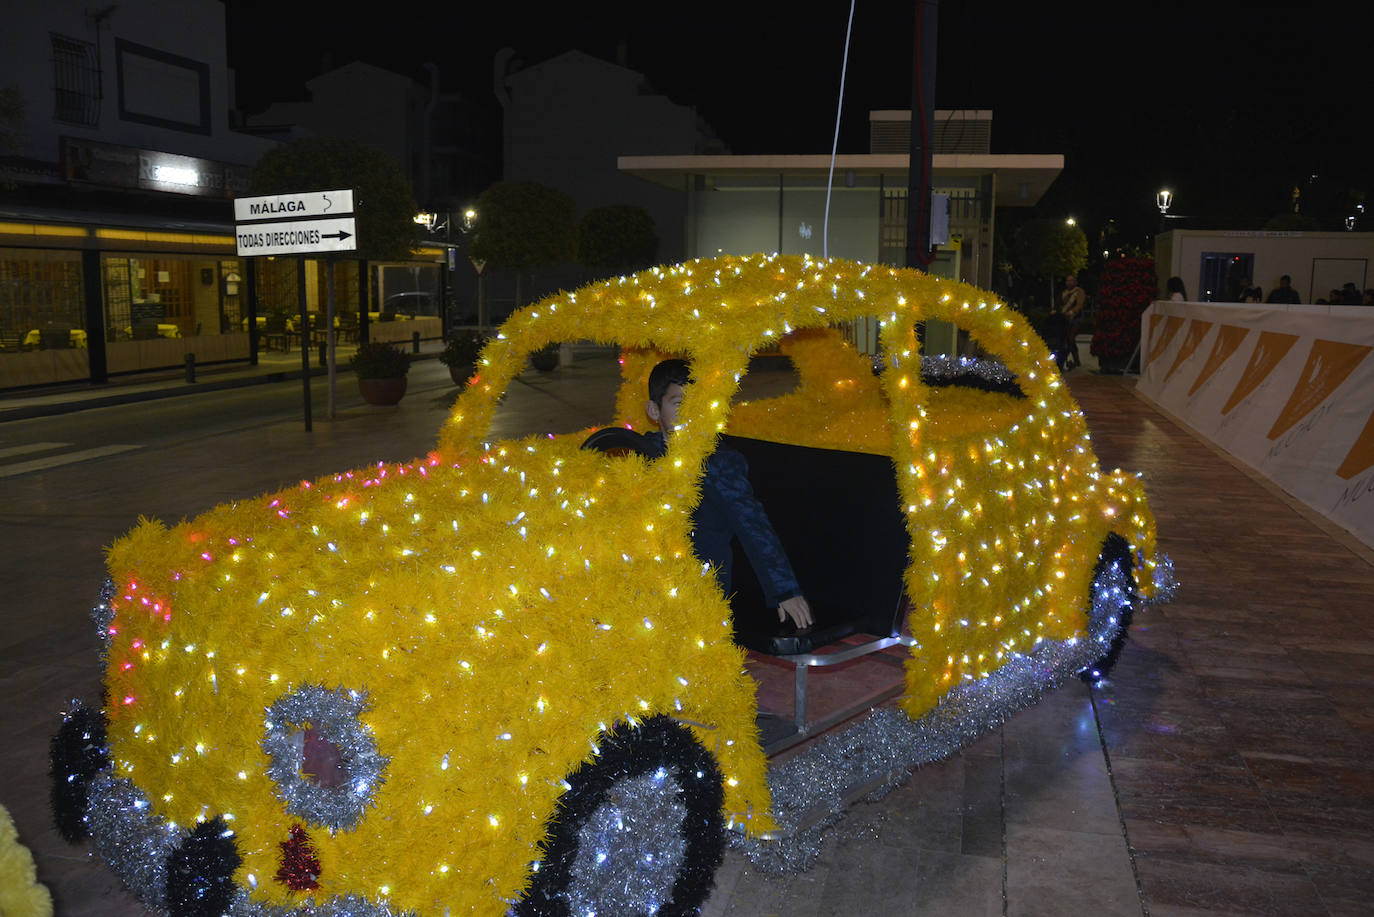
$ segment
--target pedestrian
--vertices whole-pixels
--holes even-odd
[[[1280,277],[1278,286],[1271,290],[1266,302],[1270,304],[1297,304],[1301,302],[1299,294],[1291,285],[1291,276],[1286,274]]]
[[[1175,276],[1171,276],[1166,283],[1166,289],[1168,301],[1186,302],[1188,299],[1185,285],[1181,277]]]

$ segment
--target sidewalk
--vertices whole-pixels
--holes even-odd
[[[103,384],[73,383],[11,393],[0,392],[0,423],[123,404],[301,379],[301,351],[272,351],[259,354],[258,364],[239,363],[196,367],[195,382],[187,382],[185,369],[175,368],[113,379]],[[1098,363],[1090,353],[1091,335],[1079,335],[1079,350],[1084,365],[1073,373],[1097,371]],[[433,359],[443,348],[442,340],[421,341],[417,360]],[[349,374],[348,358],[357,346],[339,345],[336,350],[336,372]],[[318,354],[311,353],[311,375],[323,376],[327,370],[319,364]]]
[[[49,416],[102,407],[301,379],[302,372],[301,353],[299,349],[288,352],[272,351],[259,354],[257,365],[242,362],[195,367],[195,382],[188,382],[185,368],[175,368],[115,378],[104,384],[80,382],[0,394],[0,423],[37,417]],[[347,361],[357,347],[350,344],[336,347],[336,373],[352,374]],[[421,341],[417,360],[435,359],[443,348],[443,340]],[[319,363],[318,353],[311,351],[311,376],[324,376],[328,370]]]

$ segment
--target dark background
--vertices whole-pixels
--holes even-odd
[[[936,107],[993,109],[993,153],[1064,153],[1067,166],[1037,210],[1038,216],[1076,216],[1095,250],[1099,241],[1144,245],[1160,225],[1153,195],[1165,185],[1175,192],[1176,226],[1259,229],[1274,215],[1292,211],[1292,189],[1300,189],[1302,214],[1336,230],[1374,182],[1374,142],[1368,97],[1374,61],[1371,5],[1293,4],[1275,11],[1258,4],[1018,4],[947,1],[939,5]],[[500,124],[492,87],[494,55],[507,45],[528,65],[573,48],[613,61],[623,45],[626,65],[645,74],[656,91],[699,111],[733,153],[814,153],[830,151],[849,6],[841,1],[816,6],[702,0],[682,7],[655,4],[417,3],[372,6],[360,14],[255,0],[226,0],[230,62],[238,71],[239,108],[252,112],[274,101],[305,99],[304,82],[326,67],[361,59],[427,81],[423,63],[437,63],[445,86],[482,106],[494,133]],[[868,110],[910,107],[914,4],[859,2],[854,16],[839,152],[866,152]],[[1373,213],[1358,228],[1374,229]]]

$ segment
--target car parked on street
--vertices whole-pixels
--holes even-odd
[[[1099,469],[1083,420],[1045,348],[1019,315],[981,290],[917,272],[832,259],[758,255],[700,260],[592,284],[516,311],[490,343],[428,456],[355,469],[216,508],[173,526],[146,519],[108,551],[109,580],[94,614],[107,650],[103,706],[72,710],[54,741],[55,808],[68,837],[90,833],[97,851],[150,906],[178,915],[273,915],[310,904],[322,914],[696,913],[729,837],[752,851],[777,848],[861,788],[951,751],[1102,657],[1123,632],[1122,614],[1162,583],[1152,517],[1137,478]],[[805,754],[771,771],[757,732],[755,692],[736,631],[745,616],[693,554],[689,531],[705,463],[724,435],[756,453],[767,478],[809,467],[832,479],[849,455],[867,456],[872,496],[849,499],[844,481],[823,525],[774,518],[794,549],[822,559],[799,564],[840,619],[850,592],[903,611],[905,621],[848,628],[909,648],[900,710],[878,710],[841,757],[856,769],[847,783],[829,758],[824,782],[807,777]],[[652,430],[643,408],[648,370],[667,354],[688,358],[694,376],[662,458],[581,448],[595,429],[488,442],[500,399],[540,347],[576,339],[620,346],[623,381],[606,429]],[[752,357],[769,349],[790,360],[796,384],[777,396],[736,403]],[[974,356],[922,354],[920,325],[946,321],[969,333]],[[848,322],[880,321],[880,354],[860,354],[845,337]],[[846,506],[871,519],[844,529]]]

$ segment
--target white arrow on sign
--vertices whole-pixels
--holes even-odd
[[[242,256],[270,256],[305,253],[356,250],[356,232],[355,221],[352,217],[328,220],[313,220],[252,224],[241,224],[236,227],[237,255]]]
[[[257,197],[234,199],[236,222],[244,222],[309,217],[333,217],[354,213],[353,190],[337,190],[333,191],[288,193]]]

